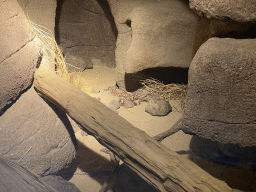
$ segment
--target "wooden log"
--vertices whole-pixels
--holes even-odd
[[[108,108],[96,99],[91,97],[55,74],[56,73],[41,67],[35,71],[34,85],[39,93],[48,100],[63,109],[74,119],[81,124],[85,131],[92,135],[102,144],[108,148],[118,156],[125,163],[133,170],[149,183],[157,189],[162,192],[170,191],[181,192],[187,191],[192,192],[196,191],[211,192],[230,192],[231,188],[224,182],[213,177],[188,159],[170,150],[145,133],[146,132],[140,130]]]

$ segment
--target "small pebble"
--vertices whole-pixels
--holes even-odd
[[[118,113],[117,109],[121,108],[120,107],[120,103],[116,100],[113,100],[106,105],[106,106],[115,112]]]
[[[172,111],[172,107],[170,106],[169,102],[163,99],[157,99],[153,98],[151,99],[150,99],[145,109],[145,111],[153,116],[164,116],[171,112]]]
[[[126,109],[134,107],[134,105],[132,101],[130,101],[126,100],[124,103],[124,108],[126,108]]]
[[[96,88],[92,88],[91,93],[99,93],[100,91],[100,90]]]

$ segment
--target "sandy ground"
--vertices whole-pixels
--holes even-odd
[[[74,162],[75,168],[74,173],[69,181],[73,183],[83,192],[96,192],[100,190],[103,184],[108,178],[114,168],[110,161],[110,155],[100,151],[105,147],[98,143],[96,139],[82,131],[83,130],[75,129],[75,134],[79,143],[77,157]],[[238,170],[234,168],[216,164],[208,161],[193,157],[189,148],[190,141],[192,137],[180,131],[163,140],[162,143],[170,149],[192,160],[211,174],[225,181],[234,188],[254,188],[246,186],[251,182],[250,185],[256,185],[254,180],[255,178],[255,174],[249,171],[242,169]],[[154,136],[167,130],[183,115],[176,110],[163,117],[155,117],[145,112],[146,103],[141,103],[141,105],[126,109],[122,107],[118,110],[118,114],[140,129],[145,131],[149,136]],[[106,104],[114,99],[118,98],[111,94],[109,90],[105,90],[107,87],[115,85],[115,70],[111,68],[99,68],[95,67],[92,69],[86,70],[81,74],[88,82],[88,94],[100,100],[104,104]],[[178,108],[177,103],[171,103],[170,103]],[[101,91],[98,93],[91,93],[96,91]]]

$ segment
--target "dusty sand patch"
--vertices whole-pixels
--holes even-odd
[[[108,176],[113,167],[111,164],[109,155],[99,150],[105,147],[98,143],[94,137],[85,134],[80,130],[75,133],[76,137],[79,142],[79,147],[77,156],[76,161],[79,164],[77,169],[70,181],[74,183],[82,192],[95,192],[100,190],[101,186]],[[127,120],[131,123],[136,127],[144,131],[151,136],[153,136],[163,132],[167,130],[181,117],[181,113],[177,112],[175,110],[164,117],[155,117],[145,112],[146,103],[144,102],[140,105],[132,108],[126,109],[122,107],[118,110],[118,114]],[[91,96],[99,99],[104,104],[106,104],[114,99],[118,99],[118,97],[111,94],[110,91],[106,90],[109,86],[113,86],[116,84],[115,77],[115,69],[111,68],[101,68],[95,67],[92,69],[86,70],[82,73],[80,75],[88,81],[88,90],[87,94]],[[99,90],[99,93],[92,93],[91,90]],[[178,143],[174,141],[176,144]]]
[[[103,184],[108,178],[114,166],[111,164],[109,155],[100,150],[104,147],[93,137],[78,129],[75,134],[79,143],[79,145],[77,157],[74,163],[78,165],[74,174],[70,180],[73,183],[83,192],[98,192],[101,188]],[[219,164],[195,157],[192,153],[189,147],[192,136],[179,131],[161,142],[170,149],[192,160],[202,168],[212,175],[219,179],[226,181],[232,188],[251,189],[247,191],[256,191],[255,173],[247,170]],[[173,107],[173,111],[164,117],[155,117],[145,112],[146,103],[141,103],[141,105],[126,109],[122,107],[118,110],[118,114],[127,120],[136,127],[144,131],[150,136],[154,136],[167,130],[182,116],[178,103],[174,101],[170,102]],[[95,68],[84,71],[81,75],[88,80],[88,94],[93,97],[98,98],[104,104],[106,104],[114,99],[118,99],[118,97],[111,94],[110,91],[105,90],[110,86],[114,86],[116,84],[115,79],[115,69],[111,68],[103,68],[93,67]],[[91,89],[99,90],[99,93],[91,93]]]

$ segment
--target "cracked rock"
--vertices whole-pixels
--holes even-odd
[[[32,86],[27,92],[23,93],[19,99],[3,114],[0,117],[0,155],[7,160],[18,163],[29,170],[42,176],[56,173],[70,164],[76,155],[76,141],[72,127],[72,126],[65,113],[54,106],[45,102],[35,91]]]
[[[256,126],[255,122],[256,112],[256,74],[256,58],[255,54],[256,48],[256,40],[252,39],[213,38],[211,38],[199,48],[191,64],[189,71],[189,75],[187,99],[184,112],[183,127],[184,132],[197,135],[205,139],[209,139],[215,141],[225,144],[232,144],[247,147],[256,146]]]

